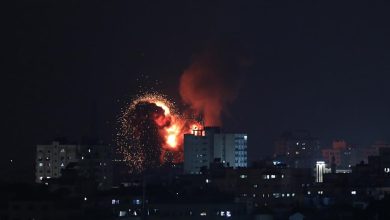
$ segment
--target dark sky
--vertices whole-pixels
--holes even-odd
[[[347,3],[324,1],[274,1],[268,0],[240,1],[67,1],[37,0],[33,1],[18,1],[10,9],[3,28],[10,34],[5,46],[8,52],[3,78],[3,121],[4,127],[1,158],[2,164],[7,163],[12,157],[18,166],[32,167],[35,145],[47,142],[58,136],[65,136],[72,140],[78,140],[90,132],[90,127],[96,125],[100,138],[111,144],[115,131],[117,115],[126,101],[139,90],[140,85],[146,88],[159,82],[155,88],[180,103],[178,88],[180,75],[190,64],[194,54],[198,53],[214,42],[231,42],[243,49],[251,61],[251,65],[242,72],[237,73],[237,78],[243,78],[237,98],[228,108],[223,120],[226,130],[248,131],[250,140],[250,159],[272,154],[273,140],[286,130],[307,129],[320,138],[325,146],[334,138],[342,138],[351,143],[364,147],[379,139],[390,140],[390,8],[387,3],[368,1],[352,1]]]

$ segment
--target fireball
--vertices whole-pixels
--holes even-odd
[[[187,119],[177,112],[173,103],[162,95],[158,94],[144,94],[131,102],[123,111],[119,121],[120,125],[117,142],[121,151],[129,165],[137,170],[142,170],[146,167],[151,166],[157,166],[163,163],[168,162],[178,163],[183,161],[183,150],[184,134],[193,132],[193,130],[199,130],[202,126],[200,123],[192,119]]]

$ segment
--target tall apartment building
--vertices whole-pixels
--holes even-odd
[[[70,163],[75,163],[79,166],[80,176],[93,179],[98,183],[99,188],[110,188],[112,183],[112,161],[111,150],[109,146],[98,144],[66,144],[56,141],[45,145],[37,145],[36,150],[36,161],[35,182],[40,183],[45,179],[56,178],[60,178],[63,169]]]
[[[275,159],[279,160],[285,163],[290,167],[295,168],[314,168],[316,165],[316,161],[322,159],[321,157],[320,146],[318,138],[312,137],[308,131],[302,130],[296,130],[298,131],[288,132],[284,133],[282,136],[275,141],[275,153],[274,155]]]
[[[185,134],[184,139],[184,173],[199,174],[202,167],[209,167],[211,162],[212,162],[216,159],[220,160],[225,166],[229,166],[234,168],[241,167],[247,167],[247,135],[245,134],[221,133],[219,127],[205,127],[204,131],[195,131],[191,134]]]
[[[36,170],[35,172],[36,182],[39,183],[44,179],[48,178],[57,178],[61,176],[61,170],[65,168],[69,163],[73,162],[77,162],[78,160],[77,156],[78,146],[73,144],[61,144],[55,141],[50,144],[44,145],[37,145],[36,150]]]

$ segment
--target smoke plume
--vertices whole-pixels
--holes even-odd
[[[189,68],[185,70],[180,79],[180,94],[184,102],[189,105],[196,114],[202,115],[206,126],[221,126],[221,115],[228,104],[234,101],[237,96],[240,83],[241,80],[240,67],[243,63],[242,60],[236,51],[226,47],[227,46],[214,46],[195,56]]]

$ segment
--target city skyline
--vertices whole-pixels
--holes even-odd
[[[341,139],[361,147],[367,147],[378,140],[389,141],[390,111],[388,86],[390,68],[387,63],[390,55],[387,39],[386,22],[389,18],[385,5],[375,5],[367,8],[364,3],[355,3],[355,10],[344,13],[350,5],[342,2],[337,8],[328,3],[269,3],[264,1],[239,3],[229,2],[223,4],[216,2],[209,3],[175,2],[165,4],[119,2],[107,5],[86,1],[79,5],[39,1],[34,4],[26,2],[17,5],[10,26],[13,36],[7,49],[14,51],[15,56],[6,72],[6,87],[5,108],[7,115],[3,124],[7,127],[5,145],[10,147],[1,157],[2,163],[8,166],[11,159],[22,167],[28,166],[34,158],[34,149],[36,144],[47,142],[58,136],[64,136],[72,140],[78,140],[93,133],[112,146],[117,126],[117,118],[123,106],[143,89],[152,87],[169,97],[183,109],[183,103],[179,93],[180,76],[191,66],[195,56],[209,50],[211,44],[228,55],[222,59],[222,65],[234,58],[239,59],[240,67],[227,65],[239,83],[235,99],[227,104],[222,115],[223,127],[232,132],[245,131],[251,136],[248,155],[251,160],[273,154],[274,141],[284,132],[299,129],[306,129],[321,140],[325,148],[334,139]]]

